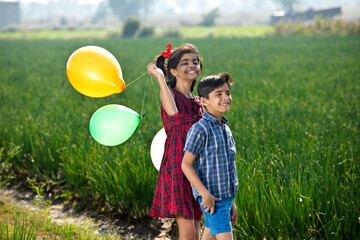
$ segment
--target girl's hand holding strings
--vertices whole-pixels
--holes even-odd
[[[151,75],[159,79],[164,79],[164,75],[163,71],[159,68],[153,63],[150,63],[147,65],[148,73]]]

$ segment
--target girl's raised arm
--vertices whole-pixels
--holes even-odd
[[[176,106],[173,94],[169,89],[166,83],[163,71],[159,68],[153,63],[149,63],[147,67],[149,74],[157,78],[158,81],[160,86],[160,97],[161,103],[165,111],[169,116],[173,116],[177,114],[178,112],[177,106]]]

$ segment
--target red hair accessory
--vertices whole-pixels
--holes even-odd
[[[167,51],[164,52],[159,55],[165,56],[163,57],[165,58],[169,58],[169,57],[172,52],[171,47],[171,43],[170,43],[168,44],[167,45]]]

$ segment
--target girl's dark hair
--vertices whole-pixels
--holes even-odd
[[[209,94],[217,88],[220,87],[226,83],[228,84],[230,89],[232,84],[232,79],[231,75],[226,72],[215,75],[210,75],[203,78],[199,83],[197,87],[197,89],[199,97],[203,97],[207,99],[209,99]]]
[[[176,77],[172,75],[170,69],[176,69],[180,61],[184,54],[193,53],[197,55],[199,60],[200,68],[201,70],[203,66],[202,60],[197,49],[194,45],[190,44],[184,44],[177,48],[171,53],[167,62],[166,61],[164,56],[160,55],[155,59],[156,65],[159,68],[163,71],[164,75],[167,80],[167,85],[171,88],[175,88],[176,84]],[[191,91],[192,92],[194,88],[195,84],[196,81],[194,81],[191,86],[190,92]]]

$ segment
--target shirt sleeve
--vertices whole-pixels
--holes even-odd
[[[205,133],[201,127],[200,126],[202,125],[198,124],[194,124],[189,130],[187,136],[184,151],[186,151],[192,154],[197,157],[198,157],[205,144]]]

